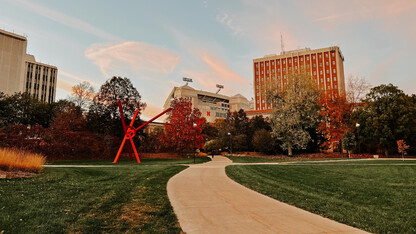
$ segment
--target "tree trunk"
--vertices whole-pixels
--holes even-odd
[[[289,157],[293,156],[292,149],[292,144],[290,143],[288,143],[288,156],[291,156]]]

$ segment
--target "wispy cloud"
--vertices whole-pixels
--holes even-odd
[[[73,85],[65,80],[61,79],[57,79],[57,89],[61,89],[60,90],[69,94],[73,93],[72,92],[72,87]]]
[[[217,21],[229,28],[232,32],[233,35],[238,34],[242,32],[244,30],[239,25],[234,23],[234,19],[226,13],[222,13],[222,14],[216,16]]]
[[[143,71],[147,71],[160,74],[168,74],[172,72],[179,62],[182,57],[166,49],[152,45],[140,42],[128,41],[126,42],[107,44],[92,44],[85,52],[85,57],[93,61],[98,66],[105,77],[109,77],[110,73],[116,73],[127,69],[134,72]]]
[[[41,5],[38,2],[34,3],[30,1],[22,0],[11,0],[10,2],[18,5],[28,10],[57,22],[65,25],[79,30],[96,36],[107,40],[114,41],[121,41],[122,39],[117,36],[100,29],[86,22],[79,19]]]
[[[92,85],[98,87],[102,86],[101,85],[93,81],[92,80],[92,79],[79,76],[66,72],[60,69],[58,75],[61,76],[75,80],[79,82],[87,81],[88,82]]]
[[[215,57],[207,52],[204,52],[200,55],[200,59],[209,66],[210,69],[218,76],[227,81],[241,85],[248,85],[248,81],[240,75],[236,73],[227,67],[226,63],[220,59]]]

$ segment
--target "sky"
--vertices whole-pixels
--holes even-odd
[[[344,0],[300,0],[296,1],[260,0],[223,1],[197,0],[168,1],[88,0],[0,0],[0,28],[28,37],[27,53],[34,55],[37,61],[58,66],[57,100],[70,97],[72,86],[87,80],[97,89],[112,76],[128,77],[139,92],[147,106],[142,117],[150,118],[162,111],[163,105],[173,87],[183,85],[182,77],[193,78],[192,88],[215,92],[217,83],[225,86],[220,93],[231,96],[239,93],[250,99],[254,97],[252,60],[266,55],[281,53],[281,36],[285,51],[308,47],[314,49],[332,46],[339,46],[345,58],[344,65],[345,76],[362,76],[373,86],[392,83],[408,94],[416,94],[416,28],[413,24],[416,20],[416,0]]]

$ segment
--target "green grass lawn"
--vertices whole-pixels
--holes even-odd
[[[146,163],[132,166],[96,168],[45,168],[41,174],[33,178],[19,179],[0,179],[0,234],[3,230],[7,233],[109,233],[180,233],[181,229],[168,199],[166,189],[168,179],[187,167],[173,164],[178,163],[184,163],[184,161],[168,161],[160,160],[158,164],[164,161],[166,165],[145,167]]]
[[[113,161],[115,159],[103,160],[69,160],[49,161],[45,164],[50,165],[139,165],[137,166],[144,165],[162,165],[185,164],[194,164],[194,158],[174,159],[140,159],[142,163],[138,164],[135,158],[132,162],[127,158],[121,158],[118,162],[114,164]],[[208,157],[196,157],[195,160],[196,163],[203,163],[212,160]]]
[[[416,233],[416,166],[413,161],[405,161],[406,165],[387,165],[404,162],[395,160],[373,160],[379,163],[378,165],[359,165],[365,161],[359,161],[354,165],[341,165],[345,163],[322,165],[262,165],[228,166],[226,170],[227,175],[236,181],[250,188],[273,198],[338,221],[375,233]]]

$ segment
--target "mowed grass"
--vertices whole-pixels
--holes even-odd
[[[89,168],[45,168],[42,174],[32,178],[20,179],[0,179],[0,233],[27,233],[174,233],[182,232],[167,196],[166,186],[168,179],[187,167],[185,166],[173,165],[159,166],[136,166]]]
[[[49,161],[45,164],[50,165],[112,165],[119,166],[117,165],[123,166],[127,165],[130,166],[137,165],[135,166],[146,165],[162,165],[185,164],[194,164],[194,158],[174,159],[140,159],[142,163],[138,164],[135,158],[132,162],[127,158],[121,158],[117,163],[113,163],[113,159],[105,160],[69,160]],[[195,163],[202,163],[207,162],[212,160],[208,157],[195,157]]]
[[[0,169],[8,171],[21,171],[34,172],[38,172],[42,171],[44,162],[45,164],[46,158],[41,155],[28,152],[22,150],[5,148],[0,148]]]
[[[392,165],[404,162],[395,160],[384,160],[374,165],[359,165],[364,161],[360,161],[353,165],[341,165],[347,162],[342,162],[325,165],[301,165],[297,164],[289,165],[262,165],[228,166],[226,170],[227,175],[236,181],[256,191],[276,199],[329,218],[374,233],[416,233],[416,166],[413,161],[405,161],[406,165]]]

